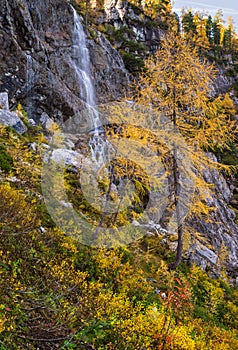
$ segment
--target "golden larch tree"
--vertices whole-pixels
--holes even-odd
[[[234,111],[233,104],[228,95],[224,97],[220,96],[216,98],[212,97],[213,81],[215,74],[214,67],[199,57],[197,50],[182,37],[176,33],[171,33],[164,36],[161,41],[161,47],[154,57],[149,58],[145,65],[145,72],[140,75],[139,84],[137,82],[135,101],[141,105],[146,106],[156,112],[159,123],[153,121],[153,125],[160,129],[170,128],[173,132],[169,134],[171,138],[173,163],[172,162],[173,204],[170,208],[176,221],[178,241],[175,259],[170,268],[176,268],[181,261],[183,248],[183,232],[184,220],[181,213],[181,204],[180,200],[182,187],[187,185],[181,175],[180,155],[179,146],[186,144],[188,160],[194,169],[190,175],[196,183],[196,201],[190,208],[190,212],[197,215],[199,211],[208,212],[204,202],[208,192],[200,189],[205,185],[202,175],[204,169],[208,166],[220,168],[219,164],[207,158],[203,150],[228,147],[230,142],[234,141],[234,124],[230,118]],[[161,119],[166,126],[162,127]]]

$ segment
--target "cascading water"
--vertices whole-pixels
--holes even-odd
[[[26,88],[25,86],[26,93],[27,107],[27,111],[30,116],[32,116],[33,112],[33,102],[32,97],[33,95],[32,90],[34,85],[35,79],[35,75],[33,67],[33,60],[30,54],[27,53],[26,56]]]
[[[73,46],[73,58],[72,62],[74,66],[77,76],[80,88],[80,98],[84,101],[87,112],[88,118],[91,124],[92,135],[90,139],[89,145],[91,150],[93,160],[95,164],[98,168],[105,164],[109,157],[110,149],[110,145],[108,141],[102,135],[102,130],[100,116],[96,106],[96,102],[95,89],[91,78],[90,65],[90,60],[89,51],[86,44],[86,37],[83,26],[81,22],[81,19],[74,8],[73,9],[74,17]]]

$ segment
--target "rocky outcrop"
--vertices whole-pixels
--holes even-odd
[[[160,37],[163,33],[159,25],[160,20],[158,15],[156,21],[154,21],[144,13],[142,6],[139,7],[134,5],[126,0],[103,0],[103,6],[104,12],[102,16],[98,16],[96,20],[101,24],[111,24],[117,29],[124,27],[128,27],[127,35],[129,35],[130,39],[134,39],[140,42],[140,43],[144,43],[150,53],[157,49],[158,49]],[[100,0],[90,0],[91,5],[95,10],[99,4]]]
[[[10,126],[14,129],[19,133],[22,134],[26,132],[27,130],[27,128],[19,117],[17,113],[8,111],[3,109],[1,110],[0,111],[0,124],[1,124],[5,126]]]
[[[105,33],[109,40],[120,53],[128,70],[133,73],[137,73],[143,65],[143,61],[149,54],[153,54],[158,50],[160,42],[160,37],[163,35],[162,24],[158,15],[155,21],[143,12],[143,8],[135,6],[126,0],[91,0],[90,2],[93,9],[92,19]]]
[[[64,0],[0,0],[1,10],[0,44],[1,48],[0,56],[1,66],[0,91],[6,91],[9,95],[12,108],[19,100],[30,116],[36,119],[45,111],[56,120],[63,121],[78,112],[84,103],[80,98],[80,88],[74,68],[71,64],[73,48],[72,34],[73,30],[73,11],[68,1]],[[119,55],[99,33],[95,31],[94,38],[87,41],[91,57],[93,74],[99,103],[103,103],[117,99],[121,96],[128,83],[128,77],[122,61]]]
[[[106,15],[108,21],[114,21],[112,22],[119,21],[123,21],[127,10],[128,4],[129,3],[125,0],[105,0],[104,3],[104,7]]]
[[[5,126],[9,126],[16,130],[18,133],[22,134],[26,132],[27,128],[20,118],[18,114],[15,112],[10,112],[9,109],[8,94],[6,93],[0,93],[0,124],[1,124]]]
[[[9,110],[9,106],[8,95],[7,93],[0,93],[0,109],[2,109]]]
[[[209,169],[204,172],[204,179],[214,187],[211,194],[207,199],[207,205],[211,208],[211,212],[209,216],[209,220],[200,218],[194,219],[191,223],[192,228],[198,232],[200,238],[196,239],[196,234],[194,237],[196,242],[191,247],[188,253],[189,259],[195,262],[203,268],[209,267],[214,271],[219,272],[221,256],[227,255],[226,259],[222,262],[231,276],[235,279],[237,277],[238,265],[238,226],[235,221],[236,215],[233,209],[229,205],[233,195],[233,187],[228,185],[227,181],[223,175],[218,173],[215,169]],[[213,161],[217,161],[214,155],[208,154]],[[226,254],[220,251],[226,249]]]
[[[221,67],[217,69],[217,73],[216,78],[213,85],[213,89],[214,95],[224,94],[232,89],[233,84],[234,82],[234,78],[228,76],[227,73],[227,69],[221,68]]]

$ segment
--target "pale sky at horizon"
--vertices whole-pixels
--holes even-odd
[[[222,11],[224,20],[228,19],[227,18],[227,17],[232,16],[234,21],[234,25],[236,29],[237,32],[238,28],[238,1],[236,0],[210,0],[206,2],[205,0],[196,1],[184,0],[174,0],[173,3],[174,3],[173,10],[179,14],[180,11],[183,6],[186,9],[191,8],[195,11],[197,10],[206,12],[214,16],[217,11],[217,10],[221,9]]]

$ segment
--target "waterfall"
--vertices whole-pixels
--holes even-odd
[[[89,144],[91,150],[92,158],[95,164],[98,168],[105,164],[109,156],[110,150],[110,144],[102,134],[102,130],[101,124],[100,115],[97,109],[96,102],[96,97],[95,90],[91,76],[90,65],[90,57],[86,42],[86,37],[80,16],[79,16],[76,11],[72,6],[74,17],[73,42],[73,58],[72,62],[76,73],[80,88],[80,97],[84,102],[91,128],[91,136]]]
[[[31,117],[33,112],[34,112],[34,106],[32,98],[33,97],[32,90],[34,86],[35,80],[35,75],[33,65],[33,60],[30,54],[26,53],[26,84],[25,88],[26,94],[27,107],[27,111],[30,117]]]

